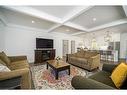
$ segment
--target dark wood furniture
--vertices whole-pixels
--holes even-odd
[[[36,50],[35,51],[35,63],[43,63],[45,61],[49,60],[53,60],[55,57],[55,49],[38,49]]]
[[[58,62],[55,60],[51,60],[47,61],[47,70],[49,65],[55,72],[55,78],[58,79],[58,74],[59,72],[64,70],[68,70],[68,74],[70,75],[70,65],[67,63],[61,60]]]

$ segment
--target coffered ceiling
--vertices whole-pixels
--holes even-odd
[[[79,30],[80,32],[80,30],[66,26],[62,25],[64,26],[61,26],[53,30],[53,32],[57,32],[69,34],[77,33]]]
[[[10,23],[18,25],[27,26],[41,29],[46,30],[50,28],[55,25],[55,23],[50,21],[48,21],[44,19],[39,18],[31,16],[32,15],[26,15],[19,12],[13,11],[7,10],[9,9],[4,9],[4,11],[2,12],[6,18],[7,22]]]
[[[127,27],[127,7],[125,6],[0,6],[0,19],[7,25],[11,25],[9,24],[24,26],[31,28],[41,29],[46,32],[54,32],[65,33],[71,35],[79,36],[80,35],[84,35],[87,33],[89,33],[105,29],[108,29],[114,27],[120,30]]]
[[[68,14],[76,8],[76,6],[32,6],[32,8],[36,9],[42,12],[44,12],[48,14],[62,19]]]
[[[103,24],[112,22],[126,17],[126,16],[121,6],[96,6],[94,7],[80,15],[72,20],[70,21],[72,22],[80,25],[89,29],[92,28],[96,27],[97,26],[103,25]]]

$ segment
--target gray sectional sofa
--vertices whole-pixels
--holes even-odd
[[[104,64],[102,70],[103,71],[100,71],[93,75],[87,78],[86,78],[82,76],[77,76],[73,77],[71,82],[72,86],[76,89],[117,89],[110,77],[113,70],[117,65],[115,64]],[[127,79],[126,79],[122,86],[121,85],[120,89],[127,89]]]

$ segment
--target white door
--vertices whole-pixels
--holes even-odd
[[[71,41],[71,54],[75,53],[75,41]]]
[[[63,40],[63,56],[67,56],[65,55],[68,54],[69,44],[68,46],[69,42],[68,40]]]

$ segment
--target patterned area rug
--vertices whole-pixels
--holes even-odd
[[[35,89],[51,89],[62,90],[69,89],[73,89],[73,87],[71,85],[71,81],[74,76],[79,75],[84,76],[85,78],[87,71],[85,71],[85,70],[71,65],[70,70],[70,75],[68,75],[68,70],[63,71],[59,72],[59,79],[57,80],[55,79],[55,75],[53,70],[49,67],[50,68],[46,69],[46,64],[44,65],[33,66],[31,67],[32,77],[34,84]],[[93,73],[91,72],[92,73],[88,75],[90,75]]]

